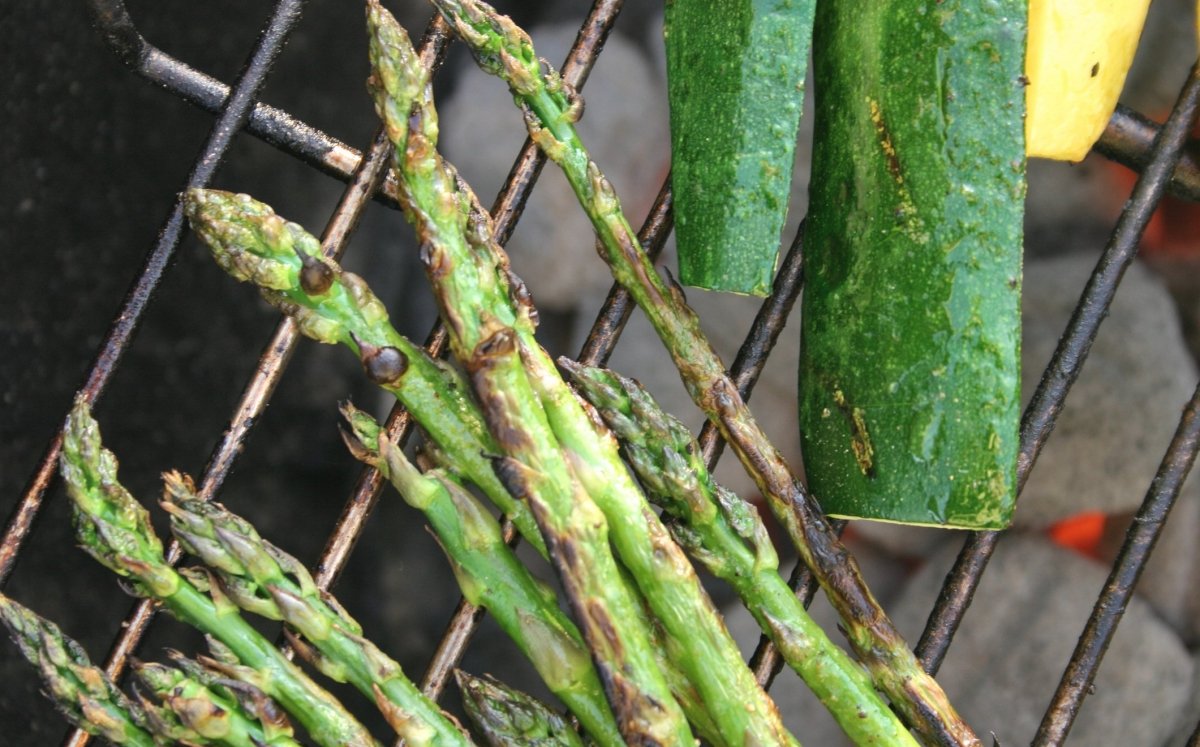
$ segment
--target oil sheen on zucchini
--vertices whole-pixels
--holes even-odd
[[[967,528],[1002,528],[1009,523],[1015,499],[1015,464],[1018,441],[1021,250],[1025,188],[1023,63],[1027,5],[1019,0],[890,0],[886,2],[828,2],[819,4],[814,35],[815,139],[806,242],[806,286],[803,300],[800,405],[803,455],[810,487],[827,513],[837,516]]]

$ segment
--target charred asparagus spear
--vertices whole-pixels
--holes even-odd
[[[915,745],[915,741],[875,691],[867,674],[824,634],[778,572],[778,557],[754,508],[713,481],[698,446],[685,425],[662,410],[639,383],[604,369],[584,366],[563,358],[560,364],[622,442],[622,449],[650,496],[672,519],[669,525],[675,537],[713,575],[731,584],[767,635],[776,643],[788,664],[796,670],[856,744]]]
[[[490,677],[476,678],[460,670],[455,670],[455,678],[463,697],[464,708],[472,721],[491,747],[583,747],[584,742],[567,721],[544,704],[530,696],[515,690]]]
[[[545,547],[528,508],[514,500],[496,476],[486,455],[499,452],[460,375],[399,334],[390,322],[385,308],[360,277],[345,271],[321,254],[319,241],[301,227],[276,215],[270,207],[247,196],[212,190],[193,189],[185,195],[184,206],[192,228],[208,246],[219,265],[238,280],[251,282],[260,288],[265,299],[295,320],[302,333],[318,342],[345,345],[358,355],[369,378],[396,396],[432,438],[457,472],[478,486],[511,519],[526,540],[545,556]]]
[[[117,480],[117,459],[102,446],[99,429],[85,401],[79,398],[66,423],[60,467],[72,503],[76,534],[84,550],[112,571],[126,578],[136,594],[157,600],[175,616],[225,644],[243,664],[260,672],[264,692],[278,702],[320,745],[365,747],[377,744],[364,727],[355,720],[334,697],[317,685],[239,615],[235,606],[215,588],[201,589],[208,585],[203,576],[188,577],[172,568],[164,559],[162,544],[151,526],[147,512]]]
[[[204,664],[186,658],[178,652],[169,652],[175,666],[154,663],[134,662],[134,672],[145,693],[138,689],[139,700],[155,732],[175,742],[190,744],[210,744],[228,747],[301,747],[293,737],[291,725],[275,703],[255,686],[228,677]]]
[[[505,80],[523,112],[532,139],[561,168],[598,234],[605,258],[617,281],[631,293],[668,349],[693,400],[717,426],[753,479],[839,614],[853,648],[866,665],[875,683],[886,693],[908,721],[926,740],[947,745],[980,744],[978,738],[956,713],[940,687],[924,670],[863,582],[856,563],[827,523],[816,502],[805,492],[750,413],[677,285],[667,286],[648,259],[624,215],[614,189],[589,156],[573,125],[582,110],[582,101],[537,56],[528,35],[481,0],[431,0],[467,45],[482,69]]]
[[[38,669],[46,688],[45,692],[68,721],[92,735],[99,736],[116,745],[131,745],[135,747],[155,747],[166,742],[153,735],[147,726],[146,714],[120,691],[101,668],[94,666],[81,646],[63,633],[57,626],[4,595],[0,595],[0,618],[26,659]]]
[[[469,189],[436,150],[437,124],[428,78],[404,32],[373,0],[368,9],[373,67],[372,88],[379,113],[396,148],[396,167],[401,176],[400,200],[421,241],[423,257],[451,339],[451,348],[472,375],[494,435],[511,458],[503,469],[529,493],[538,522],[559,523],[579,508],[554,502],[567,494],[570,476],[553,485],[564,454],[572,473],[607,521],[612,542],[663,627],[683,653],[678,662],[698,689],[726,744],[792,744],[795,740],[786,732],[774,704],[758,686],[691,567],[620,462],[615,439],[590,419],[533,336],[535,313],[521,283],[509,271],[507,257],[492,237],[491,221]],[[567,541],[554,536],[554,527],[542,526],[551,547]],[[564,562],[559,568],[566,587],[571,585]],[[535,485],[555,494],[549,499],[536,493]],[[586,600],[577,596],[571,600],[578,611]],[[576,566],[574,573],[590,570]]]
[[[302,563],[263,539],[249,523],[219,505],[196,498],[191,481],[178,473],[166,474],[163,507],[170,515],[172,532],[187,551],[202,559],[218,576],[228,597],[242,609],[284,622],[303,639],[292,637],[298,651],[330,678],[349,683],[375,702],[398,734],[410,745],[450,746],[471,744],[459,726],[447,716],[406,677],[398,664],[365,638],[358,623],[329,595],[321,592]]]
[[[504,541],[498,521],[451,476],[439,469],[422,474],[370,416],[348,405],[342,409],[349,428],[343,435],[354,456],[375,467],[392,483],[410,505],[424,513],[445,552],[465,597],[473,604],[486,608],[532,663],[551,691],[563,701],[598,745],[624,745],[606,701],[604,690],[577,628],[556,604],[554,592],[534,578]]]

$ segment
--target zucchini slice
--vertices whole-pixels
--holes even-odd
[[[672,142],[672,181],[680,279],[683,284],[707,289],[765,296],[771,288],[788,200],[816,0],[668,0],[665,13],[665,35]]]
[[[835,516],[976,529],[997,529],[1009,524],[1015,500],[1015,465],[1018,442],[1021,245],[1025,180],[1023,63],[1026,32],[1026,3],[1019,0],[891,0],[887,2],[825,2],[819,6],[814,34],[815,140],[806,243],[806,275],[801,332],[800,419],[805,466],[810,486],[826,512]]]

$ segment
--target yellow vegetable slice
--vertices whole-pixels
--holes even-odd
[[[1116,105],[1141,34],[1150,0],[1030,0],[1026,63],[1027,89],[1026,149],[1028,156],[1073,161],[1081,161],[1101,134]]]

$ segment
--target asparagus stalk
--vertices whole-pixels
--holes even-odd
[[[301,227],[276,215],[269,206],[245,196],[213,190],[191,189],[185,194],[184,207],[193,229],[208,246],[219,265],[238,280],[252,282],[260,288],[265,299],[295,320],[302,333],[318,342],[345,345],[358,355],[369,378],[396,396],[439,446],[455,470],[480,488],[497,507],[511,518],[523,537],[545,557],[545,546],[528,508],[513,499],[496,476],[486,456],[499,451],[461,376],[394,330],[383,305],[360,277],[345,271],[321,254],[319,241]]]
[[[193,227],[210,246],[217,261],[236,278],[262,284],[268,298],[299,322],[301,331],[319,341],[335,343],[350,338],[349,348],[356,350],[354,339],[377,339],[373,360],[402,360],[398,348],[386,342],[401,339],[388,322],[378,301],[361,280],[343,272],[327,259],[321,264],[332,272],[335,284],[347,285],[346,295],[336,294],[333,285],[321,292],[321,284],[300,282],[304,261],[293,247],[315,247],[315,239],[273,213],[269,207],[246,196],[222,192],[196,190],[184,198]],[[463,431],[476,437],[435,442],[438,460],[480,487],[493,503],[512,518],[522,536],[545,556],[545,547],[528,506],[514,499],[495,476],[485,455],[500,452],[484,425],[477,405],[465,394],[465,387],[455,373],[434,361],[437,371],[430,372],[429,366],[408,366],[399,380],[386,380],[383,386],[398,397],[435,440],[448,429],[446,421],[450,419],[452,435]],[[715,730],[692,684],[664,657],[669,645],[653,645],[653,652],[673,694],[701,735],[715,744]],[[638,604],[632,614],[646,626],[645,610]],[[289,298],[282,299],[272,288],[285,288]],[[459,424],[471,424],[461,430],[453,426],[456,418]],[[432,397],[417,397],[417,393],[436,392]],[[300,248],[305,257],[312,257],[311,250]],[[443,381],[420,379],[427,374]]]
[[[456,669],[455,678],[463,697],[463,703],[467,714],[491,747],[583,747],[583,740],[564,718],[536,699],[509,687],[491,677],[477,678]]]
[[[506,255],[493,240],[490,221],[470,190],[436,151],[437,117],[424,68],[418,65],[403,30],[372,1],[373,92],[388,133],[396,147],[396,167],[402,178],[400,201],[417,230],[425,261],[456,355],[471,372],[497,438],[526,469],[508,472],[536,481],[547,463],[556,465],[562,445],[570,470],[607,520],[614,545],[653,610],[683,654],[678,662],[700,693],[726,744],[792,744],[774,705],[758,685],[687,561],[620,462],[615,440],[589,418],[533,336],[535,315],[524,287],[510,272]],[[544,512],[534,495],[535,517]],[[520,410],[530,417],[512,418]]]
[[[381,471],[410,505],[425,514],[450,562],[466,600],[487,609],[528,658],[552,692],[564,702],[597,744],[614,746],[625,744],[605,699],[604,690],[579,631],[555,603],[555,593],[532,576],[504,541],[498,521],[467,491],[442,469],[422,474],[370,416],[347,404],[342,410],[349,428],[342,433],[354,456]]]
[[[165,744],[148,730],[145,713],[122,693],[103,670],[93,665],[80,645],[63,633],[56,625],[0,593],[0,618],[26,659],[38,669],[46,688],[46,693],[69,722],[90,734],[101,737],[116,745],[131,745],[135,747],[154,747]]]
[[[462,730],[406,677],[398,664],[362,636],[361,626],[329,595],[321,592],[301,562],[261,538],[249,523],[219,505],[196,498],[191,481],[178,473],[167,473],[163,507],[170,515],[172,532],[187,551],[202,559],[218,575],[229,598],[245,610],[284,622],[305,640],[296,649],[323,673],[338,681],[348,682],[377,704],[391,725],[410,745],[466,745],[471,743]]]
[[[156,732],[176,742],[221,745],[228,747],[299,747],[300,743],[294,739],[290,723],[274,702],[255,686],[229,678],[198,662],[189,660],[177,652],[169,652],[175,666],[134,661],[134,674],[148,694],[138,693],[141,704]]]
[[[596,231],[615,279],[631,293],[668,349],[693,400],[717,426],[753,479],[840,615],[852,647],[867,666],[875,683],[888,695],[910,724],[928,741],[950,745],[979,745],[979,739],[956,713],[938,684],[926,673],[864,583],[856,563],[826,521],[816,502],[806,493],[754,419],[714,350],[701,332],[698,319],[686,303],[681,289],[675,283],[668,287],[648,259],[624,215],[614,189],[589,156],[574,127],[583,104],[552,70],[544,70],[528,36],[510,20],[479,0],[431,0],[467,44],[483,70],[505,79],[523,113],[532,139],[562,169]]]
[[[146,511],[117,480],[117,459],[102,446],[99,429],[84,399],[78,399],[66,422],[60,468],[73,504],[73,517],[79,542],[97,561],[127,579],[135,594],[157,600],[175,616],[225,644],[244,665],[258,671],[263,690],[289,712],[319,744],[333,747],[377,745],[365,728],[354,719],[331,694],[318,686],[238,614],[235,606],[214,587],[206,592],[196,585],[207,586],[202,577],[190,578],[172,568],[164,559],[161,542],[154,532]]]
[[[855,744],[916,745],[915,741],[875,691],[867,674],[824,634],[778,572],[778,556],[755,509],[713,481],[698,446],[685,425],[662,410],[639,383],[610,371],[560,359],[560,364],[622,442],[623,451],[650,496],[672,519],[669,525],[675,538],[713,575],[731,584],[767,635],[776,643],[785,660],[805,681]]]

